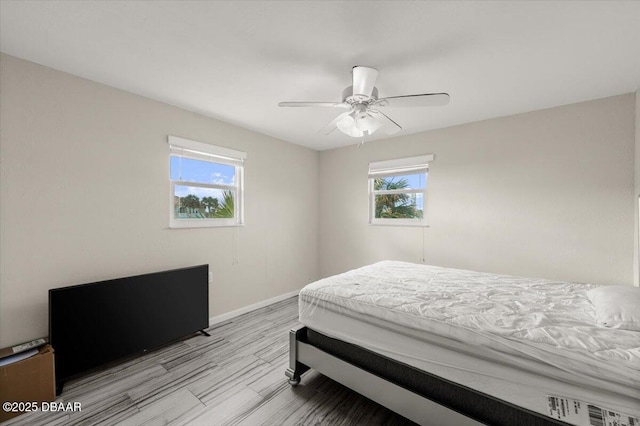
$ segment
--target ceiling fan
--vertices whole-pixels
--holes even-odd
[[[342,102],[279,102],[278,107],[324,107],[343,108],[348,110],[338,116],[318,132],[327,135],[337,129],[352,137],[361,137],[368,136],[379,130],[389,136],[395,134],[401,130],[401,126],[380,110],[389,107],[419,107],[448,105],[450,97],[447,93],[420,94],[378,98],[378,89],[374,86],[378,73],[377,69],[367,66],[353,66],[352,71],[352,85],[344,89],[342,93]]]

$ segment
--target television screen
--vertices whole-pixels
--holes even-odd
[[[208,328],[208,264],[192,267],[49,290],[49,338],[55,352],[56,381],[60,384],[65,380],[82,372],[126,356],[146,351]]]

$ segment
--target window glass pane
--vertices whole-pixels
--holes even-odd
[[[179,185],[175,185],[174,198],[175,219],[197,219],[220,218],[234,218],[235,191]]]
[[[426,181],[427,173],[419,173],[417,174],[411,174],[388,177],[376,178],[374,180],[374,190],[384,190],[407,189],[424,189],[426,186]]]
[[[399,194],[395,194],[375,195],[375,218],[392,218],[419,219],[423,218],[424,204],[424,198],[422,193],[403,193]]]
[[[235,167],[231,165],[217,163],[181,157],[172,155],[170,158],[170,180],[176,180],[200,183],[215,184],[234,185],[235,177]]]

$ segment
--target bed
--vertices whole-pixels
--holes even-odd
[[[290,332],[290,365],[286,373],[292,386],[298,384],[302,373],[312,368],[420,424],[456,425],[473,424],[511,425],[566,424],[599,426],[609,424],[636,426],[640,424],[640,331],[604,328],[596,324],[594,309],[586,294],[593,285],[500,275],[393,261],[384,261],[315,282],[302,289],[299,296],[300,326]]]

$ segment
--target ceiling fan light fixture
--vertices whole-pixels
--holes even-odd
[[[355,114],[353,112],[344,116],[344,118],[336,123],[336,127],[342,132],[347,135],[353,137],[362,137],[363,133],[356,127],[356,123],[354,117]]]
[[[372,134],[381,127],[382,124],[368,113],[357,116],[355,120],[355,127],[361,132],[368,132],[369,135]]]
[[[347,114],[335,124],[338,129],[345,134],[352,137],[361,137],[370,135],[378,129],[382,124],[367,112],[367,106],[363,104],[356,104],[351,112]]]

